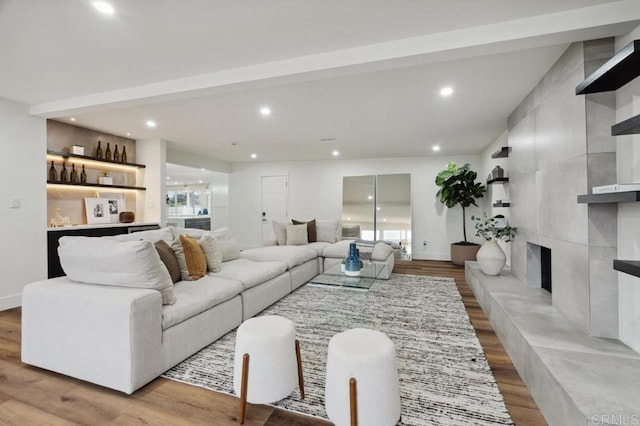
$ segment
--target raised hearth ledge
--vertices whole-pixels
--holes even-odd
[[[483,274],[476,262],[466,262],[465,273],[468,283],[515,367],[550,425],[586,425],[619,424],[640,418],[640,354],[616,340],[591,337],[570,324],[566,318],[551,305],[551,295],[542,289],[529,288],[507,272],[495,277]]]

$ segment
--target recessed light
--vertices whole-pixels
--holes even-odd
[[[128,132],[127,131],[126,136],[130,136],[132,135]]]
[[[332,153],[333,156],[336,157],[340,155],[339,151],[335,150]]]
[[[260,113],[264,116],[269,116],[271,114],[271,110],[270,108],[265,106],[260,108]]]
[[[201,180],[199,180],[199,183],[201,184],[204,182]]]
[[[152,120],[149,120],[145,123],[147,127],[151,128],[155,128],[157,125],[157,123],[156,122]]]
[[[387,221],[387,219],[385,218],[383,218],[383,221]]]
[[[76,118],[75,117],[71,117],[70,120],[70,121],[75,122],[76,120]]]
[[[437,152],[441,151],[440,150],[440,146],[439,145],[436,145],[432,146],[432,151]]]
[[[172,179],[168,176],[165,178],[168,180]]]
[[[104,14],[108,15],[112,15],[116,12],[115,11],[114,7],[109,3],[105,1],[101,1],[100,0],[96,1],[93,1],[93,5],[95,9]]]
[[[440,90],[440,95],[443,97],[448,97],[452,95],[454,90],[453,89],[452,87],[448,86],[444,87]]]
[[[257,158],[257,154],[253,153],[249,156],[253,159],[256,159]]]
[[[376,210],[379,211],[382,209],[378,206],[377,208],[376,206]]]
[[[201,171],[205,171],[205,168],[201,168]]]
[[[372,195],[368,195],[367,199],[368,197],[368,200],[372,200],[373,198],[373,196]]]
[[[351,218],[352,217],[347,217],[347,221],[348,219],[350,222]]]

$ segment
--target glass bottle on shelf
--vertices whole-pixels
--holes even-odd
[[[62,169],[60,177],[60,181],[63,182],[67,182],[68,180],[68,173],[66,167],[66,163],[63,161]]]
[[[49,169],[48,178],[49,181],[56,181],[58,180],[57,171],[54,165],[54,161],[52,159],[51,164],[51,165]]]
[[[117,162],[121,161],[120,160],[120,153],[118,151],[118,145],[115,145],[115,149],[113,155],[113,160]]]
[[[96,158],[99,159],[103,159],[103,151],[101,147],[101,141],[98,141],[98,145],[96,151]]]
[[[71,177],[71,182],[75,183],[79,182],[79,179],[77,170],[75,168],[75,164],[72,163],[72,170],[70,175]]]
[[[107,143],[107,146],[105,152],[105,159],[107,160],[111,160],[112,158],[110,146],[110,143]]]
[[[82,166],[82,170],[80,176],[80,182],[82,183],[86,183],[87,181],[87,175],[85,170],[85,166],[83,164]]]
[[[123,146],[121,158],[121,162],[126,163],[127,161],[127,159],[126,146]]]

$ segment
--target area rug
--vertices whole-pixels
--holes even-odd
[[[513,424],[469,319],[453,279],[421,276],[392,274],[392,279],[376,281],[369,291],[354,291],[321,287],[303,286],[261,313],[261,315],[281,315],[295,322],[297,337],[300,341],[303,360],[306,399],[300,400],[298,391],[273,405],[291,411],[327,419],[324,407],[324,383],[328,342],[333,335],[351,328],[368,328],[382,331],[396,344],[401,400],[401,425],[509,425]],[[234,330],[167,372],[162,377],[233,395],[233,363],[235,336]]]

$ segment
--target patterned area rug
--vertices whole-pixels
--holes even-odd
[[[307,286],[302,287],[264,311],[261,315],[279,315],[291,319],[296,325],[296,333],[301,345],[304,372],[306,399],[301,401],[297,390],[289,397],[272,405],[285,409],[327,419],[324,407],[324,390],[325,370],[328,342],[333,335],[348,329],[359,327],[381,330],[396,344],[400,384],[402,425],[513,425],[453,279],[393,274],[390,280],[377,282],[366,292]],[[167,372],[163,377],[233,395],[233,363],[235,336],[234,330]]]

